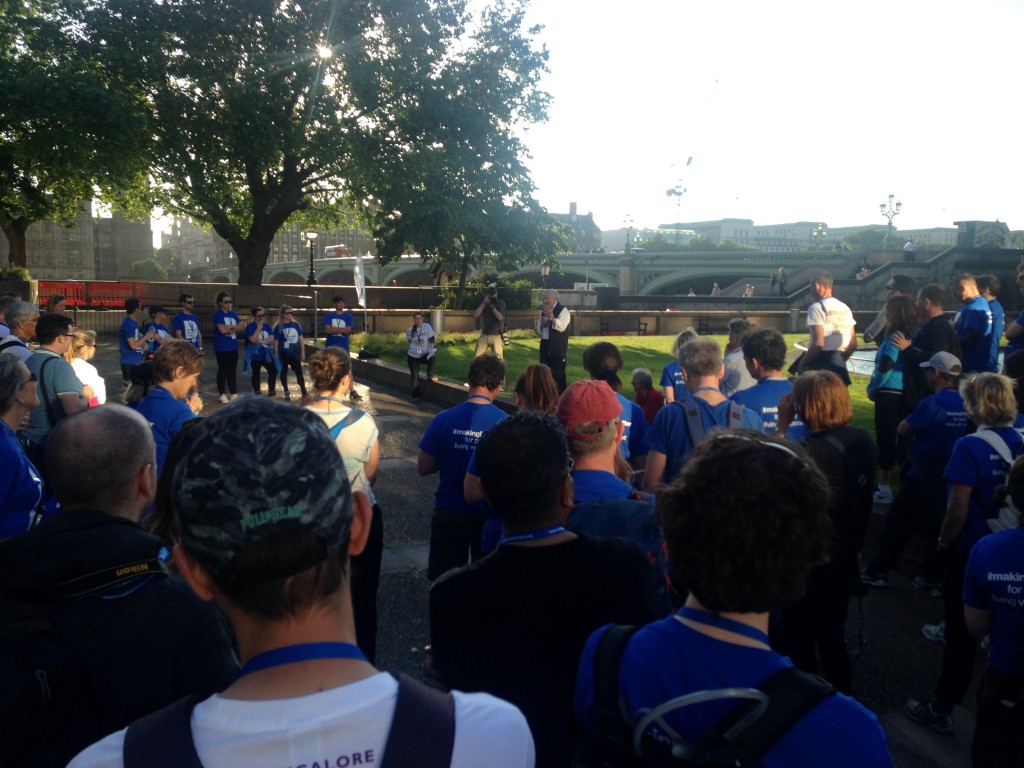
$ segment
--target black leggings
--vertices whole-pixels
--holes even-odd
[[[379,504],[375,504],[368,538],[363,553],[350,557],[352,606],[358,646],[367,657],[371,664],[375,662],[378,614],[377,604],[384,539],[384,527],[382,513]]]
[[[419,371],[424,359],[419,357],[415,357],[407,354],[407,359],[411,380],[411,386],[416,390],[419,386]],[[427,369],[427,376],[433,379],[436,356],[432,356],[426,359]]]
[[[905,437],[899,437],[897,432],[898,424],[907,414],[902,391],[882,389],[875,394],[875,409],[874,417],[878,450],[878,469],[891,470],[896,466],[897,461],[906,458],[910,440]]]
[[[237,393],[236,373],[238,358],[238,351],[215,352],[218,367],[217,374],[217,386],[219,394],[225,394],[228,390],[232,395]]]
[[[253,362],[251,368],[251,381],[253,392],[258,394],[261,389],[260,369],[265,367],[268,377],[268,387],[270,395],[275,394],[278,375],[276,365],[272,362]]]
[[[288,391],[288,379],[287,374],[289,366],[294,372],[300,388],[302,396],[307,396],[307,391],[301,366],[301,360],[297,357],[285,357],[282,362],[284,364],[280,372],[280,375],[282,388],[287,395]]]

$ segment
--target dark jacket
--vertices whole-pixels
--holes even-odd
[[[67,600],[60,586],[77,577],[155,558],[162,542],[131,521],[101,513],[76,512],[50,518],[26,534],[0,544],[0,587],[7,599],[52,605],[49,621],[73,648],[88,685],[80,718],[66,747],[68,759],[88,745],[141,717],[192,693],[207,697],[226,688],[237,676],[237,669],[223,619],[212,604],[201,601],[182,580],[159,574],[144,574],[115,587]],[[19,729],[16,723],[6,722],[10,734],[3,748],[13,749]],[[55,732],[54,737],[69,735]]]
[[[904,383],[904,393],[905,405],[909,412],[924,397],[930,394],[924,370],[919,364],[929,361],[934,354],[941,351],[949,352],[962,361],[960,342],[952,325],[944,315],[940,315],[926,322],[913,337],[911,346],[901,353],[906,358],[906,368],[910,374]]]
[[[567,326],[564,331],[557,331],[552,324],[549,328],[549,338],[546,346],[549,352],[563,352],[567,350],[568,346],[571,326]],[[552,309],[552,313],[553,317],[557,318],[565,308],[559,301]]]

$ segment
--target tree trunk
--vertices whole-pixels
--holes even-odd
[[[274,233],[268,235],[250,231],[249,237],[242,237],[235,233],[230,232],[226,235],[218,230],[215,224],[214,229],[227,241],[237,255],[239,268],[238,285],[242,285],[260,287],[262,283],[264,269],[269,259],[269,254],[273,239]]]
[[[26,232],[31,223],[28,219],[22,218],[5,219],[3,231],[9,242],[9,266],[27,267]]]

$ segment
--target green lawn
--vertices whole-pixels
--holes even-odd
[[[632,399],[633,393],[629,384],[630,373],[634,368],[645,367],[651,370],[657,385],[663,367],[671,361],[672,336],[631,336],[597,337],[571,337],[567,365],[567,380],[572,381],[588,377],[582,366],[583,351],[597,341],[610,341],[618,347],[624,359],[623,394]],[[445,334],[439,339],[436,368],[438,376],[459,382],[463,382],[474,352],[477,333],[467,334]],[[539,354],[539,339],[530,331],[513,331],[511,342],[505,349],[507,389],[511,389],[520,375],[528,365],[537,362]],[[353,335],[352,350],[365,346],[379,353],[382,359],[402,366],[406,366],[406,352],[408,345],[401,334]],[[854,411],[854,424],[873,432],[873,405],[866,397],[867,376],[853,375],[853,383],[850,390]],[[793,347],[794,342],[807,340],[806,334],[786,334],[786,339],[791,351],[790,359],[795,359],[798,353]],[[710,336],[724,348],[727,336]]]

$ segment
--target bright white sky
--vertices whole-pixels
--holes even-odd
[[[765,224],[802,220],[824,222],[834,227],[886,222],[877,208],[893,192],[904,205],[894,224],[898,228],[950,227],[957,220],[1000,220],[1024,230],[1024,67],[1019,46],[1024,24],[1023,0],[859,0],[837,3],[803,0],[533,0],[528,21],[545,25],[541,35],[551,54],[545,87],[553,96],[549,123],[531,128],[526,138],[533,156],[530,165],[540,202],[552,212],[567,212],[572,200],[604,230],[619,229],[630,214],[639,228],[677,221],[677,203],[665,193],[682,179],[680,215],[685,222],[737,216]]]

